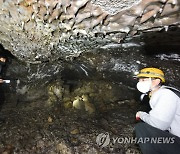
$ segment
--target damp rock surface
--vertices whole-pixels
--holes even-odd
[[[92,115],[82,112],[76,109],[67,110],[58,105],[51,108],[44,108],[44,102],[39,102],[39,105],[35,104],[24,105],[20,105],[15,107],[8,103],[3,106],[1,113],[1,118],[3,117],[5,121],[0,124],[0,153],[16,153],[21,154],[42,153],[53,154],[58,153],[62,154],[89,153],[100,153],[105,154],[105,153],[140,154],[139,147],[133,143],[112,143],[112,138],[114,137],[125,138],[129,138],[133,137],[133,132],[135,123],[135,114],[138,108],[138,102],[131,100],[124,100],[126,101],[121,101],[108,105],[104,111],[97,114]],[[111,139],[111,142],[106,146],[102,148],[98,145],[97,141],[97,136],[102,133],[108,133]]]

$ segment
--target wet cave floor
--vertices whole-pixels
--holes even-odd
[[[121,101],[107,105],[107,109],[103,112],[97,112],[92,115],[87,114],[85,111],[78,110],[73,108],[71,109],[65,109],[61,108],[58,104],[50,108],[43,107],[43,102],[38,102],[38,105],[25,104],[16,106],[6,103],[2,108],[0,113],[2,118],[3,117],[5,121],[0,124],[0,154],[7,154],[13,153],[22,154],[83,154],[97,154],[95,153],[102,154],[108,153],[119,154],[123,153],[128,154],[136,154],[140,153],[139,147],[133,143],[120,143],[122,140],[113,144],[113,138],[130,138],[134,136],[134,125],[136,124],[135,117],[135,112],[139,109],[139,105],[133,100],[124,100],[126,101]],[[103,147],[99,146],[96,141],[97,136],[102,133],[109,133],[110,138],[110,142],[107,146]]]

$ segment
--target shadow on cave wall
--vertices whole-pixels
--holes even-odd
[[[142,39],[145,45],[144,46],[144,54],[148,55],[146,56],[151,56],[161,54],[179,54],[180,46],[179,42],[180,40],[180,28],[172,26],[171,27],[170,26],[166,32],[166,30],[165,28],[160,31],[156,32],[152,32],[143,34]]]

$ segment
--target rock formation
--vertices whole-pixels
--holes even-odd
[[[169,25],[175,25],[179,26],[180,16],[179,18],[180,12],[179,10],[180,6],[180,2],[177,0],[133,0],[129,1],[123,0],[118,1],[114,0],[113,1],[107,0],[27,0],[0,0],[0,31],[1,35],[0,39],[0,43],[16,57],[20,60],[29,63],[41,63],[45,61],[51,61],[59,59],[57,58],[67,59],[79,56],[80,53],[94,49],[113,41],[120,42],[127,37],[132,36],[143,31],[156,30],[160,30],[165,27],[166,31]]]
[[[163,36],[159,38],[147,39],[151,32],[167,32],[174,27],[178,29],[180,26],[180,1],[176,0],[86,0],[0,0],[0,38],[1,50],[9,51],[15,58],[11,62],[10,66],[7,71],[7,76],[21,80],[16,86],[18,94],[32,96],[29,100],[36,97],[36,95],[40,96],[44,94],[43,89],[38,86],[47,84],[52,80],[61,79],[61,77],[67,80],[74,78],[78,80],[87,77],[91,79],[98,74],[92,74],[96,71],[101,73],[101,77],[115,81],[124,85],[134,87],[134,82],[128,82],[133,80],[133,72],[145,66],[154,66],[161,67],[168,72],[168,81],[174,81],[178,84],[176,73],[180,72],[177,58],[174,62],[167,66],[165,61],[157,64],[160,58],[146,57],[149,52],[144,54],[143,48],[152,43],[155,47],[169,43],[158,43],[164,40]],[[172,40],[178,37],[179,31],[177,30],[178,34],[174,36],[170,34],[166,37]],[[35,87],[39,92],[37,93],[29,88]],[[130,40],[137,42],[132,44]],[[176,45],[178,41],[175,39]],[[153,49],[148,47],[148,50]]]

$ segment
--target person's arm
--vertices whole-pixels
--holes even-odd
[[[172,93],[171,91],[164,91],[164,94],[160,96],[156,105],[149,113],[149,114],[145,112],[139,111],[137,114],[137,116],[139,116],[141,120],[145,122],[154,127],[158,128],[162,130],[167,130],[169,127],[175,115],[176,111],[176,98]]]

